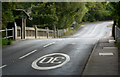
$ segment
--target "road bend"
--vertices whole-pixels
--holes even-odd
[[[111,21],[107,21],[105,22],[99,22],[91,23],[83,25],[82,26],[75,34],[65,38],[46,39],[28,40],[23,41],[16,43],[13,45],[5,47],[2,50],[2,66],[0,66],[0,69],[2,69],[2,74],[5,75],[81,75],[87,61],[94,47],[94,46],[100,38],[111,36],[111,28],[107,26],[114,23]]]

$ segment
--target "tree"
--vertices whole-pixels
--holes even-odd
[[[18,9],[23,9],[27,11],[28,12],[30,12],[31,7],[32,9],[31,14],[30,16],[34,19],[31,21],[27,20],[27,25],[29,26],[38,25],[36,26],[42,28],[49,27],[51,29],[53,29],[53,26],[55,26],[59,29],[62,29],[70,27],[73,23],[75,20],[77,23],[81,23],[83,21],[92,21],[103,20],[107,20],[111,19],[110,12],[111,14],[111,5],[108,4],[110,3],[102,2],[47,2],[31,3],[33,2],[26,3],[28,2],[24,3],[20,2],[20,3],[15,2],[12,2],[8,3],[3,3],[3,25],[7,26],[8,22],[13,22],[15,18],[19,18],[22,14],[14,14],[13,16],[13,10]]]
[[[102,20],[108,20],[112,19],[110,13],[111,15],[111,6],[109,6],[109,4],[105,2],[90,2],[86,3],[86,5],[87,9],[88,7],[88,11],[83,18],[83,21],[93,21],[91,22],[96,21],[99,20],[97,21]]]
[[[28,11],[31,6],[31,4],[34,4],[32,3],[25,3],[11,2],[3,2],[2,5],[2,28],[3,28],[7,27],[9,22],[14,22],[16,18],[18,18],[23,14],[20,14],[14,13],[14,10],[19,9],[23,9],[27,11]]]
[[[63,29],[61,28],[66,28],[71,26],[74,21],[77,21],[75,22],[80,23],[82,19],[82,18],[87,11],[86,6],[85,8],[85,3],[77,2],[62,2],[64,3],[60,2],[62,3],[56,3],[56,7],[58,19],[58,23],[57,24],[58,26],[56,27]]]
[[[55,3],[42,2],[44,3],[39,3],[35,5],[31,6],[34,8],[32,8],[32,12],[31,16],[33,17],[32,25],[43,25],[44,27],[48,27],[51,28],[55,25],[57,20],[58,20],[56,14],[56,12]],[[39,27],[41,26],[37,26]]]
[[[112,35],[114,38],[115,40],[115,26],[116,24],[119,28],[120,26],[120,14],[119,16],[120,10],[120,2],[113,2],[111,3],[110,3],[113,8],[112,7],[112,12],[111,16],[113,17],[114,21],[114,23],[112,29]]]
[[[2,4],[2,28],[5,28],[9,22],[13,22],[15,18],[13,14],[12,10],[16,9],[16,3],[11,3],[13,2],[8,3],[4,2]]]

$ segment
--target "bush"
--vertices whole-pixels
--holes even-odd
[[[118,48],[119,53],[120,55],[120,43],[116,42],[115,44]]]
[[[2,39],[2,46],[5,45],[11,45],[12,41],[11,39]]]

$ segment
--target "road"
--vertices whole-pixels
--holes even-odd
[[[47,39],[28,40],[22,41],[20,42],[7,47],[4,47],[2,51],[2,60],[3,64],[0,68],[1,70],[2,68],[2,74],[5,75],[81,75],[91,52],[93,51],[94,46],[100,38],[107,37],[111,35],[111,27],[106,27],[114,22],[111,21],[107,21],[105,22],[101,22],[91,23],[83,25],[82,26],[74,35],[65,38]],[[43,67],[44,68],[39,68],[39,67]]]

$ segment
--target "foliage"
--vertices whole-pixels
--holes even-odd
[[[105,2],[39,2],[35,3],[29,2],[10,2],[4,3],[4,1],[2,5],[3,7],[2,13],[3,15],[3,23],[2,25],[4,29],[7,26],[8,22],[14,22],[15,19],[20,17],[23,15],[21,14],[13,13],[15,9],[24,9],[28,12],[30,12],[30,9],[32,9],[30,16],[34,19],[32,21],[28,20],[27,21],[27,26],[31,26],[38,25],[36,26],[42,28],[49,27],[51,29],[53,29],[53,26],[55,26],[59,29],[62,29],[70,27],[73,23],[75,20],[77,23],[81,23],[82,21],[87,22],[85,21],[90,21],[105,20],[110,20],[111,18],[111,10],[113,9],[111,5],[109,3]]]
[[[51,28],[53,26],[57,23],[56,22],[58,19],[56,15],[56,12],[55,3],[49,3],[43,2],[45,3],[40,3],[35,6],[33,6],[32,14],[31,15],[33,18],[32,24],[36,25],[44,25],[45,28],[46,26]],[[40,26],[38,26],[38,27],[39,27]]]
[[[12,10],[17,9],[15,7],[15,3],[10,2],[10,3],[3,2],[2,5],[3,6],[5,7],[2,7],[2,21],[3,25],[2,23],[3,28],[5,28],[7,26],[8,22],[13,22],[14,20],[14,16]]]
[[[112,14],[111,15],[116,22],[116,24],[119,28],[120,26],[120,2],[114,2],[110,3],[112,7]]]
[[[3,39],[2,37],[2,46],[5,45],[11,45],[12,41],[11,39]],[[1,45],[0,44],[0,46],[1,46]]]
[[[85,3],[69,2],[58,3],[52,2],[53,3],[44,2],[42,3],[38,3],[37,5],[33,5],[33,8],[31,16],[33,17],[33,23],[31,24],[40,25],[42,26],[43,24],[45,28],[46,26],[50,28],[54,28],[53,27],[55,24],[57,28],[61,29],[66,28],[70,26],[71,26],[74,21],[81,22],[82,18],[87,11],[87,9],[85,7]]]
[[[86,6],[89,10],[85,15],[83,19],[83,21],[89,21],[94,22],[92,21],[106,20],[110,20],[111,18],[111,8],[112,8],[108,3],[104,2],[88,2],[86,5]]]

